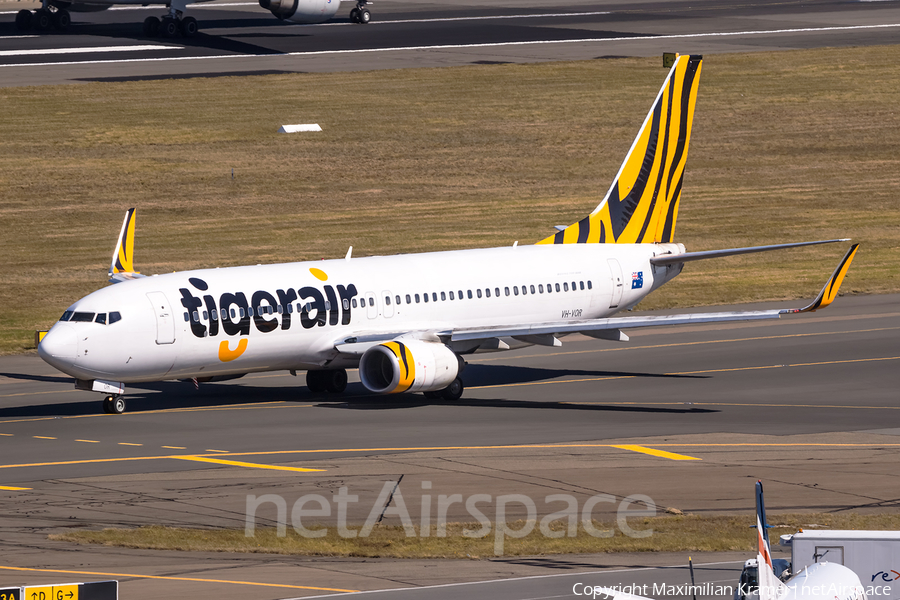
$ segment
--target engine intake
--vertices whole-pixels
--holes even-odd
[[[445,345],[434,342],[426,342],[419,340],[394,340],[369,348],[360,359],[359,372],[363,385],[372,392],[381,393],[423,392],[441,390],[450,385],[457,377],[461,370],[459,357]]]

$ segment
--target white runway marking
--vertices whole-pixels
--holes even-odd
[[[66,54],[95,53],[106,52],[139,51],[171,49],[184,49],[180,46],[156,45],[132,45],[127,46],[88,47],[64,48],[34,49],[8,50],[0,51],[0,56],[26,56],[33,55]]]
[[[223,59],[228,58],[291,57],[390,52],[424,50],[438,50],[522,46],[583,43],[600,44],[611,42],[617,42],[659,40],[688,39],[711,37],[728,37],[789,34],[794,33],[823,33],[827,32],[899,28],[900,23],[891,24],[784,29],[731,32],[720,32],[651,36],[634,36],[607,38],[596,38],[557,40],[545,40],[472,44],[460,44],[359,49],[298,52],[279,54],[242,54],[157,58],[106,60],[35,63],[17,63],[0,65],[0,68],[11,67],[26,67],[124,63]],[[132,46],[124,49],[133,49],[138,47]],[[163,48],[177,48],[170,45]]]

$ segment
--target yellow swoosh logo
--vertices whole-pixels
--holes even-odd
[[[226,340],[222,341],[219,346],[218,356],[220,361],[227,362],[234,360],[241,356],[247,348],[248,342],[247,338],[243,338],[239,340],[237,348],[234,350],[229,349],[229,342]]]

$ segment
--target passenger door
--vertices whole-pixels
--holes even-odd
[[[623,296],[624,286],[623,274],[622,271],[621,266],[617,259],[608,259],[612,284],[612,293],[609,308],[617,308]]]
[[[156,291],[147,293],[147,296],[153,307],[157,328],[157,338],[156,342],[158,345],[171,344],[175,342],[175,322],[170,307],[169,303],[164,293]]]

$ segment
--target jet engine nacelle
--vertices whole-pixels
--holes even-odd
[[[441,390],[449,386],[457,377],[461,369],[459,357],[442,343],[400,339],[380,344],[369,349],[362,355],[359,365],[359,372],[362,383],[368,390],[377,393],[425,392]]]
[[[340,5],[340,0],[259,0],[260,6],[272,12],[277,18],[297,23],[307,24],[322,23],[332,18],[338,10]]]

